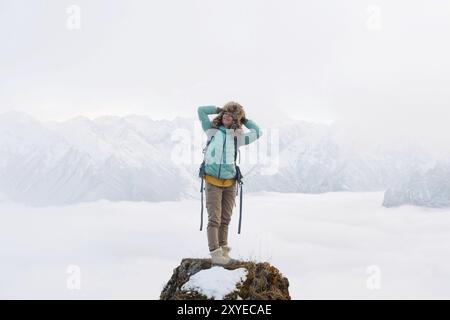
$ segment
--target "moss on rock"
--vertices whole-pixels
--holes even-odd
[[[227,265],[223,267],[228,270],[233,270],[239,268],[245,268],[247,271],[247,276],[244,282],[237,284],[236,289],[225,296],[223,300],[290,300],[288,279],[283,276],[278,269],[267,262],[256,263],[249,261],[238,261]],[[190,277],[198,272],[212,267],[211,259],[202,259],[186,258],[181,261],[180,265],[173,270],[173,275],[166,284],[160,296],[160,300],[202,300],[211,299],[194,290],[185,291],[181,289],[184,284],[189,281]]]

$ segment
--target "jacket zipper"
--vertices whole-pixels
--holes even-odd
[[[220,174],[223,157],[223,154],[225,150],[226,140],[226,135],[225,133],[225,138],[223,146],[223,149],[220,162],[219,166],[218,177],[220,180]]]

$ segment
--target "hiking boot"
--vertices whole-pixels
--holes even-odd
[[[221,249],[222,247],[222,252],[224,257],[230,259],[230,262],[228,263],[237,263],[240,261],[235,259],[234,259],[229,256],[229,252],[231,251],[231,247],[227,246],[222,246]]]
[[[228,246],[227,245],[220,247],[222,248],[223,256],[227,258],[231,259],[229,255],[229,253],[231,250],[232,249]]]
[[[211,261],[213,265],[225,265],[229,263],[231,259],[224,256],[223,253],[222,249],[220,246],[219,248],[210,252],[211,257]]]

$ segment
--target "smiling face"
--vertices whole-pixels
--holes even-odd
[[[224,112],[224,113],[222,117],[222,121],[223,125],[227,128],[231,127],[231,126],[233,122],[233,118],[230,112]]]

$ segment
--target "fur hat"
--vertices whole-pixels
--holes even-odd
[[[219,128],[219,127],[222,123],[222,118],[224,113],[227,112],[232,114],[234,125],[234,129],[241,129],[243,124],[242,120],[245,119],[245,112],[243,107],[238,103],[234,101],[229,101],[231,102],[226,103],[217,116],[213,119],[212,124],[213,128]]]

